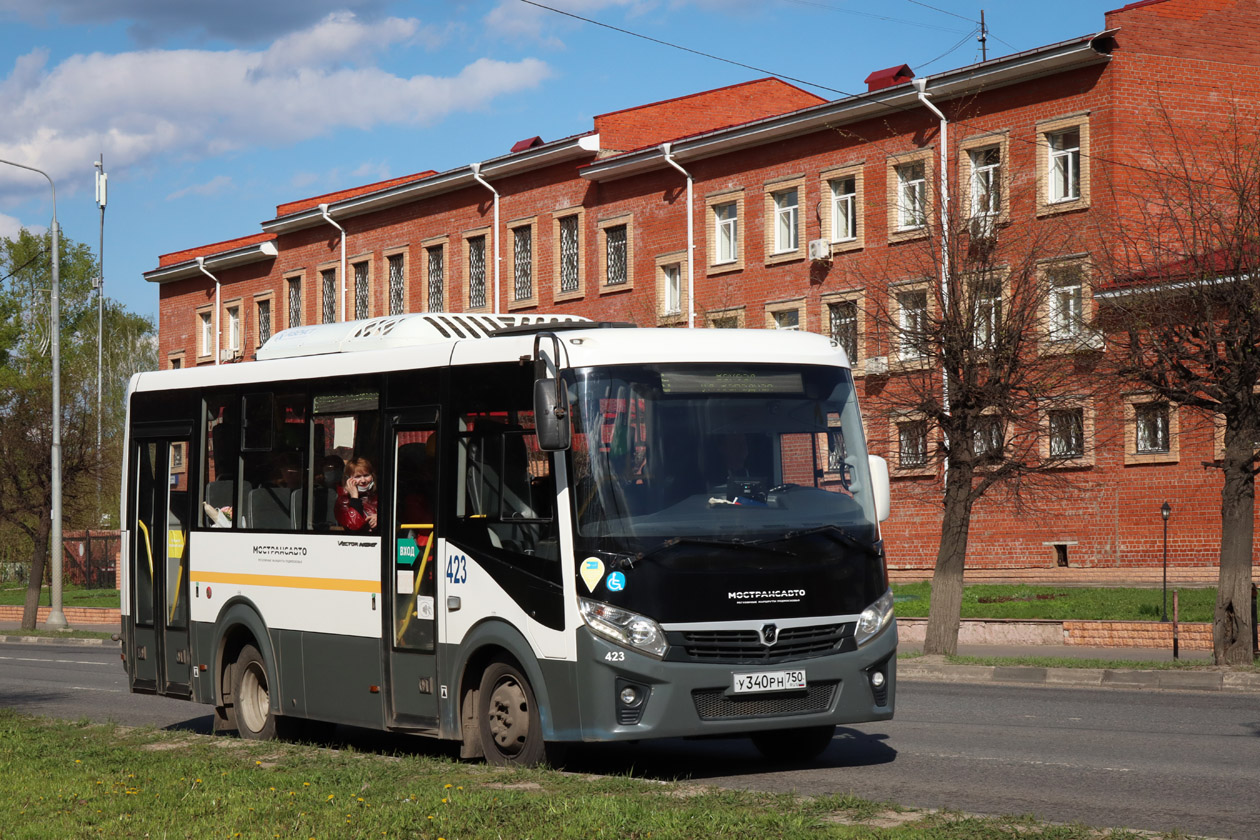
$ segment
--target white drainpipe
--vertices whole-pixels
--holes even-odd
[[[917,78],[913,80],[920,102],[937,116],[939,120],[940,150],[940,172],[941,190],[940,213],[941,243],[941,269],[940,294],[943,314],[947,311],[949,304],[949,208],[950,202],[948,168],[948,121],[944,114],[928,99],[926,92],[927,78]],[[942,368],[942,406],[945,415],[950,414],[950,403],[948,383],[948,372]],[[948,461],[945,461],[945,479],[948,479]]]
[[[660,146],[665,161],[684,175],[687,181],[687,274],[688,296],[688,328],[694,328],[695,312],[694,300],[693,259],[695,246],[693,200],[693,177],[675,161],[671,153],[672,143],[666,142]]]
[[[347,320],[346,293],[347,288],[346,271],[346,240],[344,228],[333,220],[329,212],[327,203],[322,203],[317,207],[326,221],[338,229],[340,233],[340,320],[343,322]]]
[[[494,296],[493,313],[498,315],[500,308],[500,244],[499,229],[500,195],[494,188],[480,173],[482,163],[472,163],[470,166],[474,179],[493,193],[493,230],[494,252]]]
[[[220,313],[221,309],[220,300],[220,282],[218,278],[207,270],[204,265],[204,257],[198,256],[196,260],[199,269],[215,283],[215,338],[214,363],[216,366],[220,364],[221,350],[221,330]]]

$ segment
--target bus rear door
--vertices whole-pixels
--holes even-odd
[[[385,629],[389,644],[390,715],[393,725],[432,728],[437,727],[438,703],[436,692],[436,639],[437,486],[437,408],[433,407],[391,417],[391,488],[392,508],[385,583],[391,594],[390,626]]]
[[[134,621],[129,654],[131,689],[181,697],[191,696],[191,660],[188,617],[188,531],[191,518],[191,505],[188,461],[190,430],[169,428],[133,431],[133,447],[131,455],[133,497],[130,522],[131,614]]]

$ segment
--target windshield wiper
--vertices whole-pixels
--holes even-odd
[[[882,553],[881,549],[870,543],[857,539],[842,528],[833,524],[828,524],[812,528],[790,531],[768,541],[775,542],[784,541],[806,536],[821,535],[827,536],[837,543],[859,550],[873,557],[880,557]]]
[[[645,560],[669,548],[679,545],[711,546],[726,548],[734,548],[779,554],[791,554],[791,552],[767,547],[764,541],[754,541],[739,539],[723,540],[719,539],[681,536],[668,539],[651,549],[638,555],[636,560]]]

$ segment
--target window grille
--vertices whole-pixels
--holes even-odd
[[[288,279],[289,327],[299,327],[303,325],[302,316],[302,279],[298,277]]]
[[[388,257],[389,291],[389,315],[396,315],[402,314],[406,311],[405,298],[404,258],[403,254],[395,254]]]
[[[258,336],[258,341],[260,345],[265,343],[271,336],[271,299],[259,300],[257,306]]]
[[[444,247],[439,245],[427,249],[428,290],[427,291],[428,301],[427,312],[444,312]]]
[[[1169,403],[1155,402],[1135,406],[1136,436],[1135,440],[1137,454],[1161,454],[1170,452],[1169,427]]]
[[[628,281],[627,267],[627,225],[619,225],[607,228],[605,232],[606,240],[607,285],[622,285]]]
[[[1048,416],[1050,437],[1049,452],[1052,457],[1061,458],[1081,457],[1084,453],[1084,434],[1083,411],[1078,409],[1051,411]]]
[[[369,266],[367,262],[362,262],[354,264],[355,302],[355,319],[365,319],[370,317],[369,282]]]
[[[1002,454],[1004,447],[1004,429],[1000,418],[996,416],[985,416],[980,418],[974,431],[974,454],[979,457],[997,457]]]
[[[839,344],[845,351],[851,365],[856,364],[857,360],[858,328],[856,301],[841,301],[828,305],[831,338]]]
[[[479,236],[468,239],[469,283],[469,308],[474,309],[486,307],[486,236]]]
[[[514,300],[519,301],[530,300],[533,296],[532,271],[532,228],[528,226],[513,229],[514,259]]]
[[[913,291],[897,295],[900,333],[899,340],[900,357],[904,359],[922,359],[926,356],[927,296],[925,291]]]
[[[926,421],[910,421],[898,424],[899,452],[899,466],[904,467],[920,467],[927,465],[927,444]]]
[[[322,323],[332,323],[336,321],[336,269],[326,269],[321,272],[322,288]]]
[[[560,221],[560,291],[564,293],[577,292],[580,288],[579,259],[580,261],[579,218],[576,214],[564,217]]]

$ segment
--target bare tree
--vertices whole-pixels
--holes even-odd
[[[1260,439],[1260,135],[1238,113],[1213,125],[1187,124],[1160,108],[1148,132],[1144,156],[1118,171],[1110,187],[1117,210],[1103,234],[1113,247],[1103,251],[1105,280],[1096,291],[1101,326],[1115,339],[1110,373],[1123,383],[1137,384],[1168,406],[1180,406],[1223,428],[1219,450],[1208,464],[1222,472],[1218,595],[1214,620],[1214,653],[1217,664],[1251,664],[1253,657],[1250,607],[1258,443]]]
[[[963,214],[955,209],[941,225],[923,218],[919,238],[897,245],[885,266],[859,281],[868,286],[867,318],[887,355],[888,379],[879,398],[890,415],[890,449],[898,472],[922,471],[943,480],[941,536],[936,557],[924,653],[952,655],[957,648],[966,555],[973,507],[983,496],[1013,508],[1063,499],[1079,480],[1068,467],[1097,443],[1087,435],[1083,407],[1088,403],[1100,344],[1079,317],[1082,310],[1056,297],[1066,287],[1062,278],[1074,276],[1077,296],[1082,287],[1083,262],[1062,259],[1077,249],[1072,221],[1045,220],[1013,226],[1000,225],[998,214]],[[941,486],[934,481],[923,487],[935,497]],[[906,278],[905,282],[883,282],[883,278]]]

